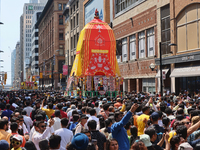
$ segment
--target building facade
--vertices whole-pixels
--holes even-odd
[[[14,49],[11,54],[11,84],[14,85],[15,69],[15,65],[16,53],[16,49]]]
[[[23,24],[24,26],[23,20],[24,22],[23,17],[23,15],[21,15],[20,20],[20,55],[21,57],[19,61],[20,69],[20,81],[24,81],[23,74],[24,66],[24,62],[23,60],[24,56],[23,58],[24,52],[24,45],[23,47],[24,41],[24,31]]]
[[[113,29],[116,37],[117,45],[116,44],[118,54],[117,58],[121,74],[124,78],[124,82],[121,90],[130,92],[133,91],[154,92],[159,93],[162,85],[164,91],[175,92],[177,94],[181,92],[187,91],[192,94],[199,91],[200,87],[200,77],[199,79],[200,69],[199,59],[200,59],[199,31],[200,2],[197,0],[190,1],[184,0],[164,0],[160,1],[154,0],[149,1],[145,0],[135,0],[131,1],[127,0],[117,1],[113,0],[111,8],[113,6],[112,19]],[[163,84],[160,83],[160,51],[162,58]],[[152,64],[156,65],[154,69],[149,69]]]
[[[45,3],[26,3],[24,4],[23,13],[23,66],[24,64],[23,68],[23,72],[24,80],[26,80],[26,72],[25,68],[29,66],[30,64],[30,58],[32,53],[31,52],[31,24],[33,13],[36,11],[42,11],[45,5]],[[27,81],[29,80],[28,78]]]
[[[21,78],[21,67],[20,62],[22,61],[20,61],[22,57],[21,58],[21,53],[20,42],[17,42],[15,49],[16,49],[16,56],[14,70],[15,70],[14,73],[14,87],[19,89],[20,88]]]
[[[41,15],[41,12],[36,11],[33,15],[32,20],[32,27],[31,32],[32,30],[31,38],[32,38],[31,42],[32,46],[31,45],[32,51],[31,49],[32,53],[32,57],[31,70],[31,75],[34,76],[39,77],[39,71],[38,62],[39,64],[38,55],[38,26],[36,25],[37,21],[38,20],[40,15]]]
[[[164,57],[162,63],[164,68],[168,69],[169,75],[166,77],[170,79],[171,86],[171,91],[177,93],[175,94],[183,93],[187,91],[192,95],[199,92],[200,86],[200,48],[200,39],[199,35],[200,28],[199,23],[200,19],[200,2],[197,0],[190,1],[184,0],[170,0],[168,4],[167,4],[170,9],[168,10],[170,18],[169,20],[170,36],[171,43],[175,43],[176,46],[171,47],[172,54]],[[160,59],[156,59],[156,64],[160,66],[159,60]]]
[[[65,52],[64,54],[65,46],[65,37],[64,35],[65,31],[64,22],[63,11],[68,1],[64,0],[49,0],[46,5],[36,25],[38,25],[39,33],[38,32],[39,38],[39,63],[40,73],[43,73],[43,78],[40,79],[40,87],[59,89],[58,88],[59,83],[64,81],[65,83],[65,78],[60,78],[60,73],[61,75],[63,71],[62,68],[65,63]]]

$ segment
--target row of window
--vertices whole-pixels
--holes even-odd
[[[63,3],[59,3],[58,6],[58,10],[64,10],[66,6],[66,3],[62,4]]]
[[[73,5],[73,7],[71,7],[70,13],[72,14],[74,10],[75,13],[76,9],[80,8],[79,7],[79,2],[77,0],[76,4]]]
[[[31,25],[26,25],[26,28],[31,28]]]
[[[31,42],[31,38],[26,38],[26,42]]]
[[[26,37],[31,37],[31,34],[26,34]]]
[[[31,29],[26,29],[26,33],[31,33]]]
[[[32,15],[26,15],[26,19],[32,19]]]
[[[140,0],[117,0],[115,1],[115,5],[116,13],[115,11],[116,14],[120,12],[130,6],[139,1],[142,1]]]
[[[31,20],[26,20],[26,23],[31,23]]]
[[[71,18],[71,29],[72,29],[79,25],[79,14],[77,12],[76,17],[74,16],[72,20]]]
[[[118,63],[119,62],[124,62],[130,60],[135,60],[137,58],[136,55],[137,51],[139,55],[138,56],[139,58],[143,58],[153,56],[155,55],[155,37],[154,28],[151,28],[147,30],[147,36],[145,36],[145,31],[139,32],[138,35],[138,43],[136,43],[136,38],[135,34],[130,36],[129,47],[129,54],[130,58],[128,58],[128,45],[127,38],[122,39],[122,56],[117,56]],[[147,37],[147,45],[145,44],[145,40]],[[136,48],[136,44],[138,44],[138,51]],[[147,47],[147,55],[146,52],[146,45]]]
[[[43,6],[26,6],[26,10],[30,9],[33,10],[41,10],[45,7]]]
[[[78,41],[79,37],[79,33],[78,33],[72,37],[71,38],[71,49],[76,48],[76,45]]]
[[[26,11],[26,14],[33,14],[35,12],[33,11]]]

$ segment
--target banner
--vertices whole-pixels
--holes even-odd
[[[87,91],[91,91],[91,81],[92,77],[91,76],[87,76]]]
[[[110,80],[110,91],[115,91],[115,80],[111,75]]]
[[[68,65],[63,65],[63,75],[68,75]]]

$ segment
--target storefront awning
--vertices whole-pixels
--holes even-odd
[[[189,77],[196,76],[200,76],[200,67],[199,66],[197,67],[191,67],[179,68],[175,68],[172,72],[170,76],[171,77]]]
[[[131,79],[144,78],[155,78],[156,74],[145,74],[147,75],[144,74],[142,75],[133,75],[127,76],[123,76],[124,79]]]
[[[156,75],[156,78],[160,78],[160,69]],[[162,69],[163,73],[164,72],[164,70],[166,75],[169,69]]]

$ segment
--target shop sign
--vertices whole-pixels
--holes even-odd
[[[186,56],[182,57],[182,61],[193,60],[194,60],[194,55],[190,55],[192,56]]]
[[[165,80],[166,78],[166,72],[164,71],[162,71],[162,79]]]

